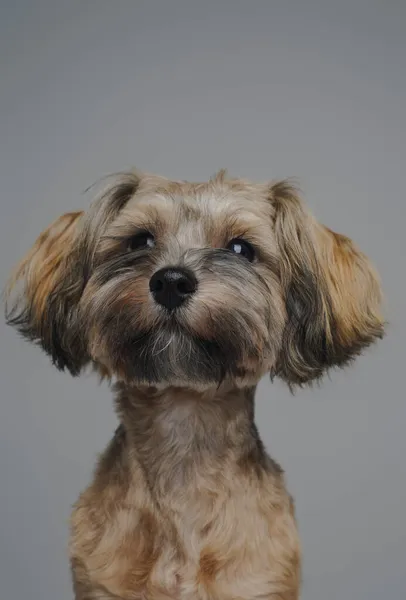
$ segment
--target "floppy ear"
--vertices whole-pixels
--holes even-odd
[[[88,360],[85,350],[76,313],[77,304],[84,286],[84,278],[80,253],[77,241],[77,235],[82,216],[81,211],[62,215],[40,235],[32,248],[16,269],[7,290],[6,316],[8,324],[16,327],[26,339],[39,343],[59,369],[67,368],[73,375],[77,375]]]
[[[275,233],[281,256],[281,276],[286,305],[287,319],[281,351],[275,372],[291,385],[306,383],[318,378],[330,367],[344,365],[361,353],[363,349],[383,335],[384,324],[380,311],[382,298],[378,277],[367,257],[346,237],[333,232],[317,222],[305,209],[295,189],[286,182],[274,184],[271,190],[275,211]]]

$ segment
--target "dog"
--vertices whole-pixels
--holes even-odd
[[[257,382],[266,374],[283,379],[291,389],[319,380],[332,367],[343,367],[384,334],[381,287],[376,270],[351,240],[321,225],[305,206],[296,187],[288,181],[257,183],[231,177],[223,170],[204,184],[175,181],[151,174],[133,171],[112,177],[87,211],[64,214],[42,233],[11,279],[6,313],[8,321],[28,339],[39,344],[57,368],[78,376],[88,365],[113,384],[119,425],[113,438],[98,463],[92,484],[82,493],[72,512],[70,545],[71,569],[76,600],[298,600],[301,586],[301,551],[292,497],[287,490],[282,469],[266,452],[254,421],[254,398]]]

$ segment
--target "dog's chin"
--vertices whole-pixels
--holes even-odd
[[[238,366],[242,362],[241,346],[232,344],[223,336],[211,340],[205,339],[178,329],[161,328],[154,331],[145,331],[121,337],[120,344],[114,343],[114,351],[109,355],[113,357],[113,369],[119,378],[137,385],[149,385],[154,386],[171,385],[202,388],[207,386],[220,385],[224,380],[237,377],[240,370]]]

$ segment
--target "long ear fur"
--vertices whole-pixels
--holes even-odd
[[[60,217],[41,234],[31,250],[17,268],[9,284],[6,295],[6,317],[9,324],[16,327],[26,339],[39,343],[59,370],[68,369],[72,375],[78,375],[90,360],[88,354],[78,307],[80,299],[93,267],[93,256],[98,238],[109,221],[113,219],[136,191],[140,181],[140,176],[135,170],[110,176],[108,185],[95,200],[86,214],[81,212],[68,213]]]
[[[79,253],[76,245],[78,226],[82,219],[82,212],[76,212],[62,215],[40,235],[32,248],[18,266],[7,288],[6,316],[8,324],[16,327],[25,338],[39,343],[51,357],[54,364],[60,369],[67,368],[73,375],[77,375],[87,361],[75,315],[75,310],[84,285]]]
[[[380,311],[382,298],[378,276],[366,256],[360,252],[350,239],[335,233],[321,225],[306,211],[295,189],[286,182],[274,184],[271,190],[275,211],[275,234],[281,254],[281,265],[282,283],[285,295],[287,318],[282,349],[275,372],[291,385],[307,383],[320,377],[329,367],[345,365],[365,348],[383,335],[384,324]]]

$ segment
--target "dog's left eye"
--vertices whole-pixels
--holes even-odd
[[[234,239],[227,245],[227,249],[245,258],[250,262],[254,261],[255,255],[255,251],[251,244],[244,240],[240,239]]]
[[[155,239],[153,235],[147,231],[143,231],[131,237],[128,241],[128,245],[127,247],[129,251],[132,251],[153,248],[155,245]]]

